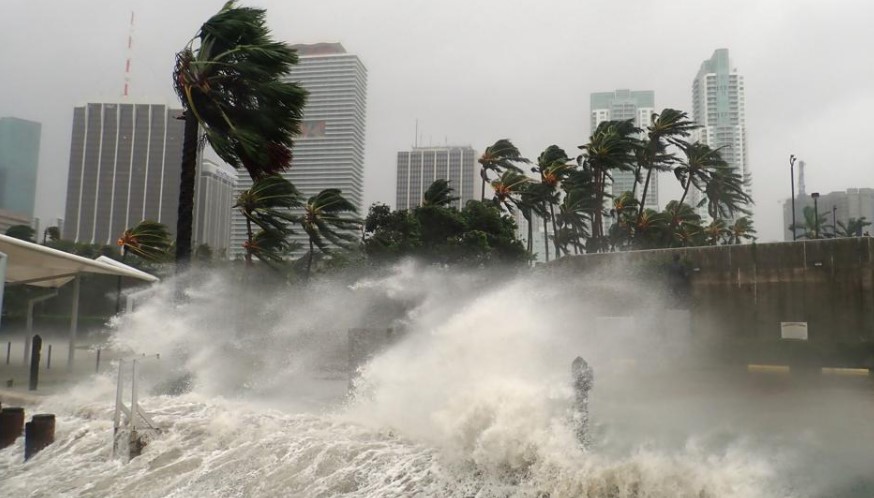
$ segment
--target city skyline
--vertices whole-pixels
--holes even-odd
[[[809,190],[830,191],[867,183],[868,161],[847,147],[826,147],[822,144],[861,143],[874,132],[874,124],[856,110],[874,108],[874,90],[868,85],[874,68],[858,64],[874,37],[863,21],[871,17],[874,5],[842,1],[841,8],[782,2],[695,2],[682,8],[626,10],[617,5],[598,5],[598,12],[609,21],[578,32],[556,33],[542,29],[549,19],[586,16],[577,2],[558,2],[546,12],[515,6],[495,10],[494,2],[471,5],[451,0],[440,6],[395,4],[376,0],[367,6],[345,1],[294,8],[273,0],[264,0],[269,24],[279,39],[289,42],[340,40],[369,62],[370,77],[364,206],[376,201],[391,202],[394,196],[394,164],[396,152],[412,145],[416,119],[426,143],[465,142],[480,150],[498,138],[511,138],[529,158],[555,142],[570,152],[586,140],[585,98],[594,91],[623,86],[652,89],[659,94],[659,106],[690,111],[689,79],[716,47],[729,47],[751,88],[746,94],[750,160],[755,167],[756,220],[760,241],[782,240],[782,201],[789,196],[788,155],[794,154],[807,160]],[[10,15],[0,19],[0,38],[9,47],[22,35],[21,26],[42,25],[65,41],[65,49],[78,56],[54,62],[63,79],[26,77],[40,72],[41,61],[57,59],[56,44],[35,40],[16,53],[0,53],[0,61],[7,69],[6,91],[0,98],[0,115],[14,115],[44,123],[37,214],[45,220],[60,217],[64,191],[72,105],[86,100],[97,101],[121,94],[130,10],[137,10],[131,77],[131,96],[155,96],[154,102],[176,102],[168,84],[174,56],[202,22],[220,6],[211,2],[112,2],[97,0],[87,19],[73,5],[60,5],[48,11],[26,2],[13,3]],[[688,25],[687,42],[664,40],[654,43],[643,36],[654,25]],[[426,14],[431,21],[428,26],[400,23],[391,40],[369,26],[378,25],[388,12],[396,20]],[[628,38],[606,52],[589,42],[620,27]],[[526,36],[511,35],[499,27],[508,23],[531,23]],[[661,199],[677,198],[675,181],[663,181]],[[473,19],[487,12],[495,16],[495,23],[473,29]],[[512,78],[496,76],[495,67],[514,67]],[[561,66],[561,78],[543,77]],[[337,8],[350,14],[337,20]],[[170,7],[177,13],[170,18],[163,15]],[[458,9],[468,14],[459,20]],[[840,38],[825,35],[840,31]]]

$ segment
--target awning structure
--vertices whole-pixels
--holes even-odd
[[[5,280],[7,285],[24,284],[48,288],[57,288],[71,281],[77,275],[83,273],[91,273],[127,277],[155,283],[159,278],[104,257],[93,260],[48,247],[0,234],[0,252],[5,253],[8,257]]]
[[[5,265],[4,285],[27,285],[55,289],[69,282],[74,282],[70,329],[70,343],[68,353],[68,370],[73,365],[78,324],[78,311],[80,283],[79,275],[86,273],[125,277],[150,282],[157,282],[159,278],[103,256],[93,260],[48,247],[0,234],[0,276]],[[28,301],[28,329],[25,345],[25,358],[27,355],[31,332],[33,303],[56,295],[56,290],[53,294],[38,297]],[[0,306],[2,306],[2,288],[0,288]]]

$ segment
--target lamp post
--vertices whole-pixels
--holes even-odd
[[[813,192],[811,195],[814,201],[815,214],[814,233],[815,237],[813,238],[819,239],[819,228],[818,205],[818,199],[820,195],[818,192]]]
[[[796,225],[795,202],[794,172],[794,166],[796,159],[793,153],[789,158],[790,166],[791,194],[791,200],[792,222],[791,228],[792,232],[792,240],[795,241],[797,237],[796,236]]]
[[[833,215],[833,238],[837,238],[836,231],[836,214],[837,206],[833,205],[832,213]]]

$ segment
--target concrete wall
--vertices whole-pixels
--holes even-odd
[[[670,285],[667,276],[674,254],[679,254],[688,271],[688,292],[681,300],[680,306],[690,308],[693,337],[709,345],[718,356],[732,362],[775,363],[816,366],[848,366],[874,368],[874,238],[863,237],[778,243],[637,251],[566,257],[550,264],[547,268],[565,272],[598,274],[606,268],[610,269],[608,274],[633,276],[639,281],[648,281],[657,288]],[[782,340],[780,323],[789,321],[807,322],[809,341]]]

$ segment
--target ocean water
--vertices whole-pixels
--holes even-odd
[[[701,345],[675,325],[683,320],[662,308],[657,292],[628,293],[622,283],[571,281],[559,276],[456,274],[407,262],[381,276],[358,282],[325,282],[303,289],[278,288],[242,297],[225,277],[211,276],[192,288],[190,302],[174,306],[172,282],[130,315],[114,322],[113,348],[138,360],[142,378],[141,405],[160,428],[138,459],[112,458],[112,419],[116,378],[112,371],[85,380],[64,393],[43,399],[35,411],[57,414],[56,442],[25,464],[22,441],[0,452],[0,488],[2,496],[247,497],[408,497],[755,497],[874,496],[874,391],[865,379],[829,382],[753,376],[702,361]],[[591,400],[591,446],[583,449],[573,435],[570,363],[578,354],[586,358],[596,373]],[[398,331],[401,338],[362,364],[349,385],[347,332],[352,327],[390,327]],[[634,300],[635,317],[616,315],[617,299]]]

